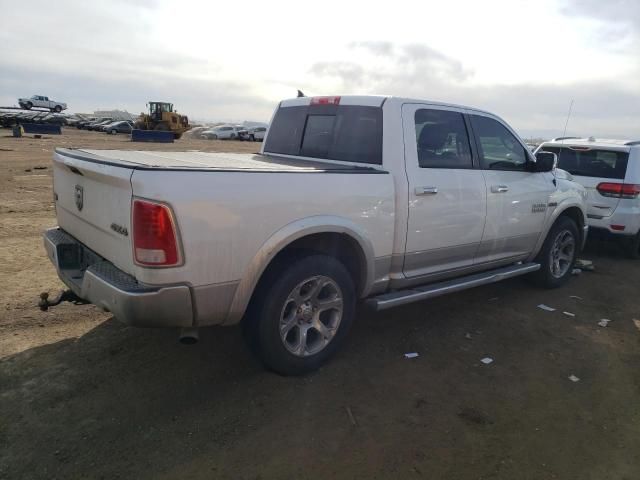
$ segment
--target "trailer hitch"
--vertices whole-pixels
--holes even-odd
[[[40,299],[38,303],[39,308],[43,311],[47,311],[50,307],[55,306],[59,304],[64,301],[67,301],[75,304],[76,305],[81,305],[89,303],[83,299],[77,296],[73,291],[69,290],[62,290],[51,300],[49,300],[49,292],[42,292],[40,295]]]

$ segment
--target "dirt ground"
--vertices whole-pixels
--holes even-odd
[[[345,349],[323,369],[303,378],[283,378],[264,371],[250,356],[237,328],[204,330],[197,346],[179,345],[176,331],[128,328],[92,306],[63,305],[41,313],[36,306],[39,292],[62,288],[44,253],[40,236],[43,229],[56,224],[52,200],[50,157],[54,146],[137,149],[128,139],[66,128],[62,137],[13,139],[5,129],[0,135],[0,479],[154,478],[207,479],[294,479],[317,478],[379,479],[640,479],[640,331],[632,321],[640,318],[640,263],[628,261],[615,246],[590,241],[585,257],[595,261],[596,271],[576,276],[566,287],[552,291],[537,290],[521,278],[374,315],[360,312]],[[158,150],[256,151],[258,144],[184,139],[172,145],[143,145]],[[558,310],[549,313],[536,307],[541,302]],[[613,320],[606,329],[596,324],[601,318]],[[419,352],[418,358],[404,359],[406,352]],[[488,366],[480,362],[485,356],[494,359]]]

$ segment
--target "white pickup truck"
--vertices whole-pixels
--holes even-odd
[[[53,112],[59,113],[67,109],[67,103],[51,100],[46,96],[34,95],[29,98],[21,98],[18,100],[20,107],[29,110],[34,107],[41,108],[46,108]]]
[[[379,96],[293,98],[279,103],[260,154],[57,149],[53,161],[54,191],[59,226],[44,233],[45,248],[61,279],[76,295],[113,313],[115,317],[131,325],[181,327],[188,336],[200,326],[242,324],[248,343],[267,367],[282,374],[298,374],[317,368],[340,347],[352,323],[358,301],[377,311],[528,273],[540,285],[555,288],[566,281],[586,237],[585,192],[565,171],[554,169],[555,154],[543,151],[535,157],[510,127],[495,115],[476,109],[426,101]]]

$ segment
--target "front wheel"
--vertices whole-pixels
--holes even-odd
[[[28,110],[30,110],[33,106],[34,105],[30,102],[26,102],[24,105],[24,108]]]
[[[317,254],[312,254],[271,269],[262,280],[243,323],[245,337],[254,352],[265,366],[282,375],[300,375],[317,369],[335,353],[344,341],[354,319],[356,294],[351,276],[343,264],[333,257]]]
[[[60,105],[56,105],[58,106],[55,106],[54,110],[56,113],[60,113],[62,111],[62,107]]]
[[[535,261],[541,265],[541,269],[532,274],[531,278],[539,285],[545,288],[557,288],[567,282],[572,273],[573,268],[577,255],[580,242],[579,237],[578,228],[575,222],[568,217],[562,216],[553,224]]]
[[[109,132],[113,135],[116,135],[118,133],[116,129],[113,129]]]

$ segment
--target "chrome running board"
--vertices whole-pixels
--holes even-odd
[[[526,264],[518,264],[446,281],[408,289],[395,291],[369,298],[365,302],[365,306],[375,311],[380,311],[414,302],[428,299],[447,294],[479,286],[496,282],[517,276],[529,273],[534,272],[540,269],[540,264],[536,263],[528,263]]]

